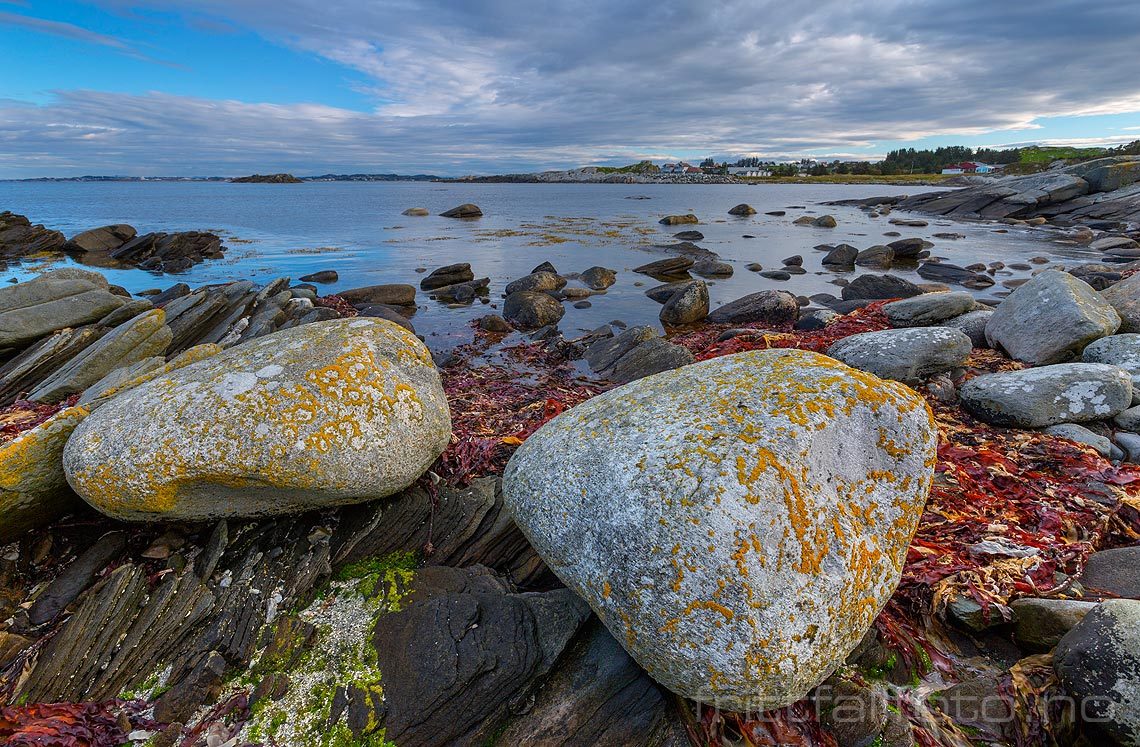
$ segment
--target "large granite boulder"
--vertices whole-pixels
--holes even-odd
[[[1140,387],[1140,334],[1135,333],[1111,335],[1100,339],[1087,345],[1082,353],[1081,359],[1086,362],[1102,363],[1115,365],[1125,369],[1131,374],[1135,386]]]
[[[173,520],[280,514],[383,497],[402,490],[426,470],[450,440],[450,416],[438,374],[426,346],[401,327],[380,319],[354,318],[302,325],[257,339],[152,380],[104,404],[70,437],[64,457],[67,479],[78,494],[107,515],[130,520]]]
[[[1121,319],[1121,324],[1118,331],[1122,333],[1140,333],[1140,273],[1123,279],[1100,292],[1102,297],[1115,309]]]
[[[1053,656],[1054,668],[1065,690],[1077,700],[1084,722],[1116,744],[1134,747],[1140,744],[1140,600],[1110,600],[1099,605],[1083,617],[1059,642]]]
[[[708,316],[709,322],[735,324],[760,323],[777,328],[781,328],[794,323],[798,316],[799,307],[795,296],[785,291],[765,290],[744,296],[721,306],[711,312]]]
[[[1129,373],[1120,367],[1096,363],[1067,363],[1022,370],[987,374],[970,379],[960,389],[962,405],[977,418],[994,425],[1036,428],[1069,422],[1083,422],[1110,418],[1128,408],[1132,399],[1132,382]]]
[[[842,338],[830,346],[826,354],[851,366],[884,378],[911,384],[916,384],[933,375],[963,367],[972,350],[972,342],[964,333],[945,327],[919,327],[906,329],[894,329],[861,333]]]
[[[893,327],[918,327],[935,325],[974,310],[975,300],[971,294],[959,291],[955,292],[929,293],[889,303],[882,308]]]
[[[986,336],[991,346],[1002,350],[1015,359],[1037,366],[1063,362],[1079,356],[1084,347],[1095,340],[1115,333],[1122,322],[1114,308],[1086,283],[1061,270],[1051,269],[1043,272],[1017,288],[997,306],[986,327]]]
[[[807,351],[768,349],[696,363],[603,393],[548,422],[516,451],[504,474],[504,496],[510,512],[553,572],[585,600],[628,651],[656,680],[681,695],[736,711],[761,710],[791,704],[830,674],[859,642],[894,589],[932,479],[937,435],[927,404],[912,391]]]
[[[0,445],[0,545],[19,539],[25,531],[52,521],[77,502],[68,488],[63,468],[62,457],[66,443],[76,427],[88,414],[87,408],[72,407],[62,410],[41,424],[22,433]]]

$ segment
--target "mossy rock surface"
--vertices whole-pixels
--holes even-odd
[[[280,514],[383,497],[404,489],[426,470],[450,440],[450,416],[440,379],[425,345],[403,328],[381,319],[355,318],[309,324],[269,335],[160,376],[104,404],[69,440],[64,459],[68,480],[78,494],[107,515],[130,520],[202,519]]]

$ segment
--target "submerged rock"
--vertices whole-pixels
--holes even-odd
[[[404,210],[401,214],[405,216],[416,217],[422,217],[430,215],[430,213],[428,209],[421,207],[412,207]]]
[[[768,709],[796,701],[833,671],[859,642],[894,589],[931,482],[937,434],[925,402],[906,387],[875,378],[814,353],[791,350],[747,352],[698,363],[603,393],[548,422],[519,448],[505,470],[504,492],[509,510],[551,569],[589,604],[633,657],[658,681],[679,694],[731,710]]]
[[[735,206],[728,211],[729,215],[740,216],[750,216],[756,214],[757,211],[750,205],[745,203],[742,203]]]
[[[1120,317],[1111,305],[1087,284],[1060,270],[1051,269],[1043,272],[1015,290],[997,306],[986,327],[986,335],[991,346],[1002,349],[1011,357],[1037,366],[1067,361],[1079,355],[1088,344],[1102,337],[1114,334],[1120,326]]]
[[[1035,428],[1068,422],[1082,422],[1110,418],[1123,411],[1132,401],[1132,381],[1127,371],[1116,366],[1094,363],[1066,363],[1028,369],[987,374],[970,379],[960,389],[962,404],[974,416],[993,425]]]
[[[699,222],[698,218],[694,214],[677,215],[672,215],[666,216],[659,220],[660,224],[668,225],[691,224],[695,224]]]
[[[582,272],[579,276],[579,280],[589,288],[597,291],[604,290],[612,286],[616,281],[617,272],[611,269],[599,266],[593,266]]]
[[[411,334],[389,322],[371,319],[345,319],[300,326],[258,339],[140,385],[129,396],[111,399],[71,436],[64,458],[68,481],[81,497],[106,514],[128,520],[169,520],[281,514],[387,496],[406,487],[428,468],[450,439],[450,417],[438,374],[424,345]]]
[[[439,214],[443,217],[466,219],[482,217],[483,213],[478,206],[470,203],[465,203]]]

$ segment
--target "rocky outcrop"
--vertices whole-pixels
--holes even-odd
[[[1110,304],[1085,283],[1060,270],[1050,268],[1016,289],[997,306],[986,327],[986,336],[991,346],[1001,349],[1014,358],[1035,365],[1058,363],[1078,357],[1088,343],[1115,333],[1120,325],[1120,317]]]
[[[829,674],[858,643],[894,588],[931,481],[936,433],[924,402],[911,391],[807,351],[781,350],[745,353],[694,364],[603,393],[552,420],[529,438],[512,457],[504,476],[504,495],[515,520],[556,575],[587,601],[618,640],[657,681],[680,694],[732,710],[766,709],[792,703]]]
[[[915,327],[907,329],[897,329],[867,332],[845,337],[829,347],[826,353],[852,367],[874,374],[879,377],[911,384],[916,384],[933,375],[963,367],[973,348],[969,338],[961,332],[945,327]]]
[[[234,178],[228,180],[232,183],[259,183],[282,184],[291,184],[302,183],[303,180],[297,178],[291,174],[285,173],[278,173],[274,174],[255,174],[247,176]]]
[[[54,273],[47,273],[35,279],[0,289],[0,350],[17,350],[66,327],[76,327],[97,321],[126,303],[124,297],[108,292],[105,280],[85,277],[71,277]]]
[[[137,233],[135,227],[125,224],[114,224],[87,230],[73,236],[64,247],[65,251],[82,254],[88,253],[95,257],[108,254],[136,237]]]
[[[1096,363],[1066,363],[983,375],[970,379],[960,389],[962,404],[975,417],[994,425],[1036,428],[1067,422],[1082,422],[1110,418],[1126,409],[1132,401],[1132,381],[1128,372],[1116,366]]]
[[[104,513],[124,519],[196,519],[279,514],[382,497],[400,491],[426,471],[450,439],[450,420],[439,377],[424,344],[400,327],[379,319],[348,319],[298,327],[237,347],[134,388],[130,397],[111,399],[70,438],[64,460],[69,483],[80,496]]]
[[[128,241],[106,255],[109,259],[121,264],[136,266],[142,269],[160,272],[182,272],[207,259],[219,259],[223,257],[225,249],[219,236],[208,232],[188,231],[169,234],[160,232],[142,235]],[[79,259],[83,262],[84,256],[80,254]],[[94,263],[101,265],[102,261]]]
[[[44,252],[56,252],[61,250],[67,241],[61,232],[48,229],[40,224],[32,224],[27,217],[7,211],[0,212],[0,259],[17,259]]]

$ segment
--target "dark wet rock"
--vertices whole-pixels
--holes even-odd
[[[897,217],[890,219],[888,222],[893,225],[912,227],[925,227],[929,225],[927,221],[919,219],[912,219]]]
[[[623,356],[643,342],[659,336],[657,331],[648,326],[641,325],[627,328],[618,335],[596,341],[587,348],[584,354],[586,362],[594,372],[603,373],[609,369]]]
[[[620,383],[625,383],[664,371],[671,370],[691,363],[695,360],[692,354],[687,348],[673,344],[660,337],[655,337],[641,343],[624,355],[605,373],[605,377]]]
[[[705,238],[703,233],[697,230],[686,230],[674,234],[674,237],[682,241],[700,241]]]
[[[1083,426],[1072,423],[1062,423],[1046,427],[1043,432],[1055,437],[1066,439],[1092,448],[1105,458],[1119,461],[1125,458],[1125,453],[1106,437],[1096,433]]]
[[[33,224],[24,216],[7,211],[0,212],[0,259],[17,259],[30,255],[46,252],[56,252],[61,250],[67,241],[61,232],[48,229],[40,224]]]
[[[680,325],[693,323],[702,319],[708,315],[710,302],[708,287],[704,281],[696,280],[688,283],[677,290],[663,306],[659,315],[663,325]]]
[[[1053,656],[1054,668],[1065,690],[1079,701],[1083,719],[1118,745],[1135,745],[1140,743],[1140,713],[1136,705],[1140,696],[1140,602],[1133,600],[1109,600],[1090,611],[1059,642]]]
[[[422,217],[430,215],[428,209],[421,207],[410,207],[400,213],[405,216],[416,217]]]
[[[746,265],[746,269],[752,272],[759,272],[763,271],[763,267],[760,263],[754,262]]]
[[[561,319],[564,313],[561,303],[545,293],[522,291],[508,295],[503,304],[503,317],[518,329],[531,330],[555,323]]]
[[[735,206],[728,211],[729,215],[740,216],[748,216],[756,214],[757,211],[751,206],[745,203],[742,203]]]
[[[689,224],[694,224],[699,222],[698,218],[693,214],[678,215],[672,215],[666,216],[659,220],[660,224],[668,225]]]
[[[1035,365],[1042,365],[1066,361],[1078,356],[1089,343],[1116,332],[1122,321],[1113,307],[1085,283],[1060,270],[1046,270],[1015,290],[997,306],[986,327],[986,336],[991,345],[1004,351],[1013,358]]]
[[[897,298],[908,298],[922,294],[922,289],[904,278],[889,274],[879,275],[866,274],[855,278],[847,285],[843,287],[842,296],[843,300],[877,300]]]
[[[829,309],[816,309],[804,312],[795,323],[794,328],[798,330],[813,331],[823,329],[829,324],[840,317],[838,313]]]
[[[164,723],[184,722],[194,715],[203,703],[213,702],[221,692],[224,683],[227,666],[225,658],[217,651],[200,652],[192,657],[189,671],[176,681],[157,698],[154,705],[154,718]]]
[[[337,293],[343,299],[353,305],[361,305],[382,304],[396,306],[410,306],[415,305],[415,287],[407,284],[383,284],[345,290]]]
[[[485,331],[497,333],[506,333],[513,330],[503,317],[497,314],[488,314],[478,320],[479,328]]]
[[[71,562],[35,600],[28,612],[29,621],[34,627],[54,619],[84,591],[101,571],[125,549],[128,538],[124,532],[114,531],[103,535]]]
[[[1065,634],[1075,626],[1097,603],[1088,601],[1064,599],[1040,598],[1022,598],[1013,601],[1010,605],[1015,617],[1014,637],[1019,646],[1028,653],[1045,653],[1051,651]]]
[[[932,375],[961,368],[970,354],[972,345],[968,337],[961,332],[943,327],[918,327],[906,329],[896,329],[861,333],[841,339],[828,348],[827,354],[855,368],[872,373],[880,377],[915,385]]]
[[[975,417],[993,425],[1035,428],[1068,422],[1082,422],[1111,418],[1131,405],[1132,383],[1128,372],[1116,366],[1091,363],[1064,363],[1022,370],[987,374],[970,379],[960,389],[962,404]]]
[[[683,274],[696,263],[693,259],[686,257],[672,257],[648,263],[635,268],[634,272],[655,277]]]
[[[858,250],[853,246],[846,244],[841,244],[831,249],[828,253],[822,260],[822,264],[826,266],[853,267],[858,254]]]
[[[1118,331],[1124,333],[1140,333],[1140,273],[1121,280],[1101,291],[1101,295],[1117,312],[1121,320],[1121,325]]]
[[[873,267],[878,268],[889,268],[894,260],[894,250],[888,246],[880,245],[874,245],[858,252],[855,258],[854,263],[859,266]]]
[[[943,321],[940,325],[959,330],[967,335],[971,340],[975,348],[988,348],[989,344],[985,335],[985,328],[994,311],[988,309],[977,309]]]
[[[994,280],[986,275],[972,271],[962,267],[948,263],[928,261],[920,265],[917,271],[921,278],[931,281],[954,285],[962,285],[968,287],[987,287],[994,284]]]
[[[456,263],[435,269],[420,282],[420,288],[424,290],[431,290],[454,284],[472,281],[475,277],[469,263]]]
[[[690,269],[692,273],[706,278],[729,277],[735,273],[732,265],[726,262],[708,259],[696,262]]]
[[[873,688],[834,675],[820,685],[812,694],[816,710],[820,715],[820,724],[835,740],[837,744],[846,746],[909,747],[914,744],[909,721],[896,710],[890,707],[884,697]]]
[[[470,203],[465,203],[441,213],[442,217],[465,219],[482,217],[483,213],[479,207]]]
[[[565,286],[567,281],[560,276],[549,272],[536,272],[513,281],[506,286],[505,292],[507,296],[519,292],[547,292],[559,290]]]
[[[790,275],[800,275],[808,273],[802,266],[796,265],[788,265],[781,268],[780,271],[784,272]]]
[[[540,264],[531,270],[531,274],[542,272],[547,272],[553,274],[558,274],[558,273],[554,265],[550,261],[545,261]]]
[[[786,211],[782,210],[776,210],[774,211],[769,211],[765,212],[765,215],[774,216],[778,217],[786,215]]]
[[[694,281],[691,279],[686,279],[666,283],[647,289],[644,293],[647,297],[661,304],[666,303],[677,291]]]
[[[567,589],[527,594],[512,593],[507,584],[477,571],[435,567],[417,572],[414,590],[398,611],[381,616],[377,622],[374,641],[384,678],[386,738],[406,747],[461,743],[476,744],[489,740],[507,720],[515,703],[525,700],[555,664],[565,647],[589,617],[588,605]]]
[[[225,249],[219,236],[209,232],[188,231],[173,233],[154,232],[135,237],[106,254],[106,259],[123,264],[135,265],[142,269],[160,272],[174,272],[183,271],[207,259],[223,258]],[[95,261],[94,252],[78,256],[82,261],[90,254]],[[93,264],[100,265],[105,264],[100,256]]]
[[[687,257],[696,261],[707,259],[711,259],[715,260],[720,258],[717,253],[707,249],[688,241],[682,241],[671,244],[665,244],[655,245],[655,248],[674,255],[683,257]]]
[[[928,293],[886,304],[883,309],[893,327],[918,327],[935,325],[968,312],[974,308],[975,302],[972,295],[966,292],[947,292],[943,293]]]
[[[916,258],[923,249],[928,248],[933,245],[920,238],[907,238],[894,241],[886,245],[894,252],[894,257],[901,259]]]
[[[738,324],[759,323],[778,329],[793,324],[798,317],[798,304],[794,295],[784,291],[770,290],[762,290],[742,297],[718,307],[708,315],[708,321],[716,323]]]
[[[579,309],[584,309],[592,307],[592,303],[587,300],[583,300],[574,303],[572,308]]]
[[[781,261],[784,266],[803,266],[803,255],[793,255],[783,259]]]
[[[362,317],[381,318],[392,322],[406,329],[414,334],[416,333],[413,323],[405,316],[398,311],[398,307],[391,306],[383,304],[369,304],[358,309],[358,315]]]
[[[463,303],[470,303],[478,296],[487,296],[490,281],[487,277],[440,287],[428,292],[431,297],[439,300]]]
[[[64,247],[64,251],[107,255],[136,237],[137,233],[135,228],[126,224],[115,224],[87,230],[73,236]]]
[[[762,271],[759,273],[761,276],[772,280],[785,281],[791,279],[791,273],[781,270],[769,270],[767,271]]]
[[[811,221],[811,225],[814,227],[831,228],[835,228],[837,225],[837,221],[833,216],[824,214]]]
[[[152,295],[149,300],[156,306],[161,307],[173,300],[189,294],[191,290],[188,284],[179,282],[164,290]]]
[[[1080,580],[1083,586],[1090,592],[1104,593],[1132,599],[1140,599],[1140,546],[1132,546],[1099,551],[1090,555]]]
[[[933,234],[933,238],[948,240],[956,240],[966,238],[965,234],[954,232],[940,232]]]
[[[303,276],[299,279],[303,282],[320,283],[324,284],[337,282],[340,279],[338,273],[334,270],[323,270]]]
[[[599,266],[595,266],[587,269],[579,275],[578,279],[589,288],[593,290],[604,290],[612,286],[616,281],[617,272],[611,269]]]

